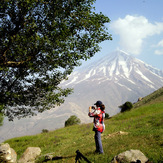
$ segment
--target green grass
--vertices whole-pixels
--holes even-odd
[[[102,135],[102,141],[105,154],[103,155],[94,154],[95,149],[94,136],[94,132],[92,131],[93,123],[88,124],[76,125],[64,128],[59,129],[51,132],[39,134],[34,136],[27,136],[8,140],[5,142],[9,143],[12,148],[14,148],[18,155],[18,159],[22,155],[26,148],[31,146],[40,147],[42,151],[42,154],[50,153],[54,152],[56,156],[62,156],[63,158],[59,160],[49,161],[50,162],[63,162],[70,163],[75,162],[76,150],[80,150],[81,153],[88,158],[91,162],[100,163],[110,162],[114,156],[118,154],[127,150],[133,149],[137,149],[143,152],[149,159],[155,163],[163,161],[163,107],[162,94],[151,100],[149,100],[150,102],[142,104],[138,107],[126,112],[117,114],[117,115],[109,119],[105,120],[106,129]],[[117,135],[110,137],[108,135],[119,131],[128,132],[128,135]],[[41,158],[38,162],[42,162]]]

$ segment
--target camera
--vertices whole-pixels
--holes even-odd
[[[93,111],[95,108],[93,105],[92,107]]]

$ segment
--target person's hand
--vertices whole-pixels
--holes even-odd
[[[89,112],[91,112],[92,107],[90,105],[89,109]]]

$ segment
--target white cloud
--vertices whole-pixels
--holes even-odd
[[[161,50],[155,50],[154,54],[155,53],[157,55],[163,55],[163,49],[159,49]]]
[[[158,42],[158,44],[153,46],[154,47],[158,49],[153,52],[157,55],[163,55],[163,40],[160,40],[162,41]]]
[[[150,36],[151,36],[162,33],[163,31],[163,23],[156,22],[155,24],[150,23],[147,18],[146,18],[142,16],[136,16],[126,15],[126,17],[124,19],[120,18],[110,24],[111,29],[117,34],[120,35],[120,45],[122,49],[126,51],[136,55],[140,54],[143,44],[144,39]],[[162,41],[160,44],[162,45]]]
[[[159,47],[163,47],[163,40],[161,40],[158,44],[157,46]]]

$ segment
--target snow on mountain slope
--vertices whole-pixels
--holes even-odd
[[[156,69],[151,67],[151,66],[146,64],[142,61],[135,58],[121,51],[117,51],[115,52],[110,54],[99,61],[85,68],[78,71],[76,71],[69,76],[69,80],[62,83],[62,85],[67,86],[75,85],[88,80],[93,81],[100,81],[104,82],[105,81],[109,81],[113,80],[118,82],[119,81],[123,79],[128,80],[129,82],[137,84],[135,81],[137,77],[141,81],[146,81],[148,85],[149,85],[154,88],[155,88],[155,83],[153,82],[154,78],[159,78],[159,81],[162,81],[163,73],[162,71]],[[157,85],[156,88],[157,90]]]

